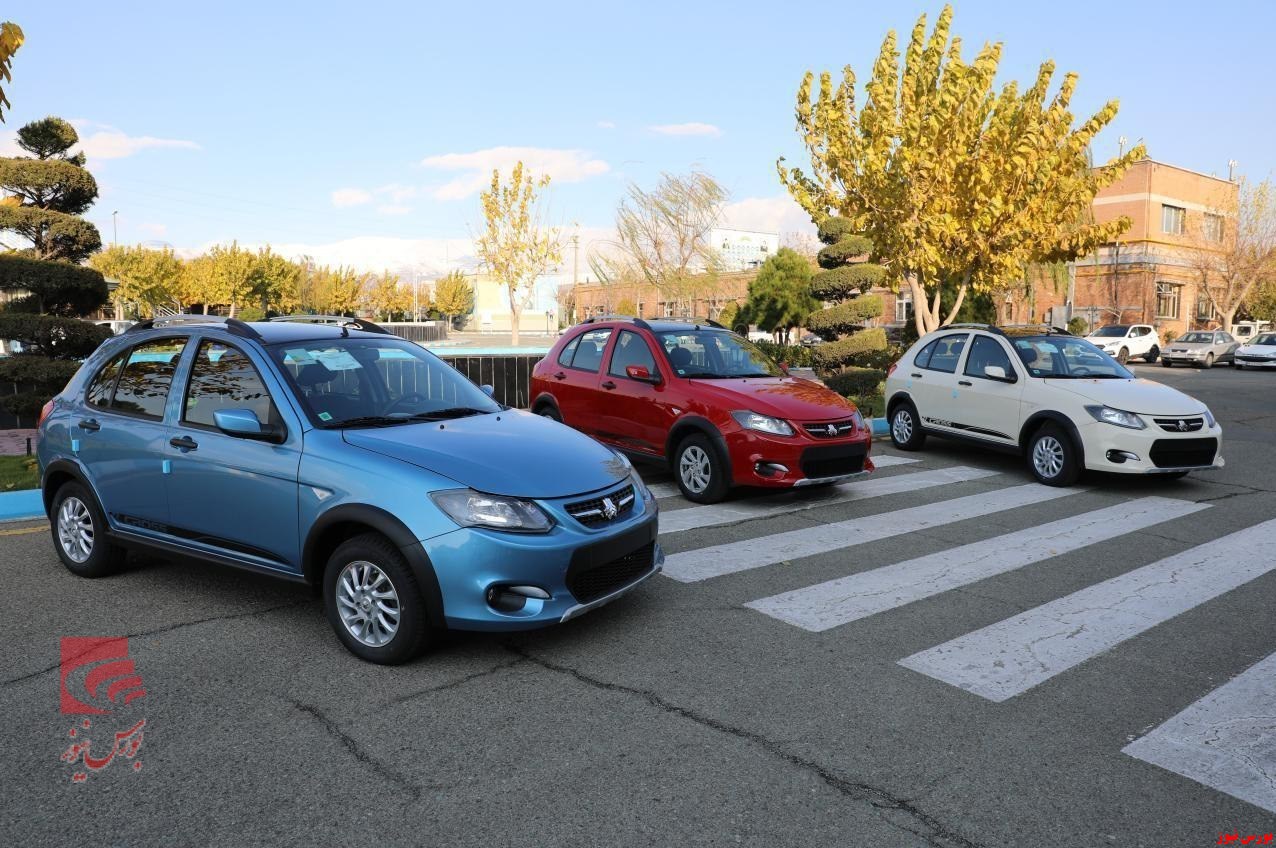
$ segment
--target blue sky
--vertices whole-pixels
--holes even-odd
[[[109,243],[116,209],[121,242],[160,240],[188,250],[231,239],[373,267],[436,269],[468,254],[467,236],[480,225],[477,190],[487,170],[521,155],[554,175],[551,217],[589,240],[604,238],[627,181],[650,185],[661,172],[703,167],[732,192],[726,219],[734,225],[786,231],[803,227],[802,215],[783,196],[773,168],[777,155],[802,162],[791,113],[802,72],[851,64],[864,79],[887,28],[906,36],[919,12],[937,13],[942,3],[632,3],[254,3],[178,4],[170,3],[18,2],[2,13],[25,29],[27,42],[15,58],[6,130],[51,113],[78,121],[103,197],[89,214]],[[1145,140],[1153,158],[1220,175],[1235,158],[1242,173],[1261,178],[1276,170],[1276,88],[1270,68],[1276,10],[1266,3],[1008,2],[957,2],[954,26],[970,55],[987,39],[1005,42],[1001,80],[1030,80],[1042,58],[1081,74],[1074,112],[1087,115],[1110,97],[1121,98],[1121,114],[1100,140],[1099,154],[1114,155],[1118,135]]]

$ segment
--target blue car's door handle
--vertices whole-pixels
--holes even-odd
[[[78,421],[79,428],[90,432],[95,432],[100,430],[102,426],[94,419],[89,418]]]
[[[175,437],[170,439],[170,445],[183,450],[196,450],[198,446],[197,442],[188,436]]]

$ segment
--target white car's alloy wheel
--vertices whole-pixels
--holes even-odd
[[[1063,446],[1054,436],[1045,435],[1035,441],[1032,458],[1033,466],[1038,475],[1045,479],[1052,479],[1056,477],[1062,472],[1065,461],[1065,454]]]
[[[911,415],[907,409],[900,408],[896,411],[892,419],[892,433],[897,443],[907,443],[912,436],[914,425]]]

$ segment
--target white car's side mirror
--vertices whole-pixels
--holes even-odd
[[[1008,382],[1013,382],[1014,378],[1009,377],[1004,367],[996,365],[986,365],[984,368],[984,376],[991,379]]]

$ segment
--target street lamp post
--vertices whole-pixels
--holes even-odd
[[[118,210],[112,211],[113,231],[113,238],[112,247],[116,246],[118,242],[118,227],[117,222]]]

